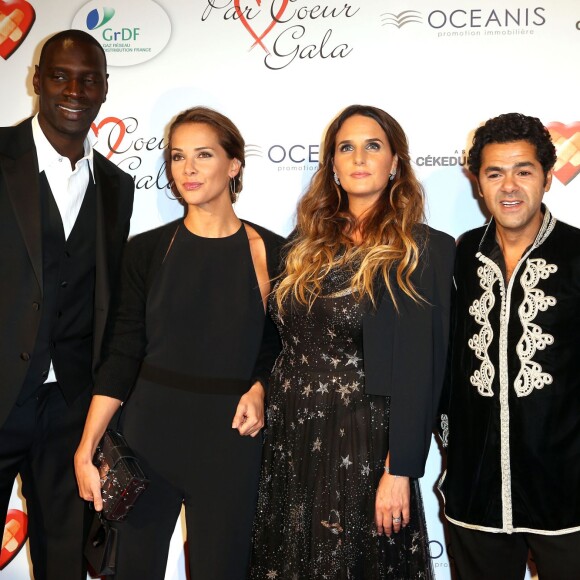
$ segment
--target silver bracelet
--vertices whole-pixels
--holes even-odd
[[[386,474],[391,474],[389,466],[385,465],[384,468]],[[393,475],[394,478],[398,478],[401,476],[395,475]]]

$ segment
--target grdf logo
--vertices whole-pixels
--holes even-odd
[[[86,19],[86,25],[89,30],[94,30],[101,27],[111,20],[115,14],[115,10],[112,8],[104,7],[102,10],[102,18],[97,9],[94,9],[89,12]]]

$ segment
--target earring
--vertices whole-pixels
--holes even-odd
[[[183,200],[183,198],[179,193],[179,192],[176,193],[174,189],[175,184],[174,180],[170,180],[167,185],[167,189],[169,189],[170,193],[170,194],[166,196],[170,199],[171,199],[179,201]]]
[[[338,185],[340,185],[340,181],[336,173],[335,171],[333,175],[335,183]]]
[[[395,173],[390,173],[389,177],[389,181],[393,181],[395,178]]]
[[[237,199],[235,176],[231,177],[229,182],[230,196],[233,204],[234,203],[238,200]]]

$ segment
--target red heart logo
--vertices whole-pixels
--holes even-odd
[[[15,557],[26,542],[27,536],[27,526],[28,522],[27,515],[22,511],[14,509],[10,509],[7,513],[7,517],[4,529],[0,555],[0,570],[3,570]]]
[[[263,48],[265,52],[269,53],[269,51],[263,43],[262,41],[265,37],[279,21],[280,18],[285,11],[289,0],[282,0],[280,7],[270,23],[263,32],[259,35],[256,33],[245,16],[240,5],[240,0],[234,0],[234,7],[240,21],[256,42],[250,47],[252,48],[258,44]],[[261,0],[256,0],[257,5],[261,7]]]
[[[97,126],[94,122],[91,124],[91,128],[97,137],[101,128],[109,123],[114,123],[119,129],[119,134],[115,142],[111,147],[111,136],[113,132],[114,126],[111,130],[109,137],[109,152],[106,156],[107,159],[110,159],[114,153],[116,153],[119,146],[122,142],[125,136],[126,132],[126,127],[124,123],[121,119],[114,117],[107,117],[100,121]]]
[[[557,122],[552,122],[546,126],[550,133],[556,148],[558,158],[554,167],[553,173],[565,186],[576,177],[580,171],[580,122],[575,122],[568,125]]]
[[[0,0],[0,56],[5,59],[9,58],[23,42],[31,28],[35,20],[35,12],[32,6],[26,0]]]

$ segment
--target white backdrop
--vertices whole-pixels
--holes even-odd
[[[131,229],[133,235],[180,216],[180,206],[168,198],[162,163],[163,138],[170,119],[181,110],[197,104],[212,106],[234,119],[248,143],[245,186],[237,206],[238,214],[285,235],[292,229],[296,202],[317,167],[320,138],[327,124],[342,107],[356,102],[382,107],[399,120],[409,138],[415,168],[427,191],[429,224],[455,236],[486,221],[463,166],[471,132],[487,118],[505,112],[516,111],[540,117],[558,138],[560,159],[553,185],[545,199],[555,216],[580,227],[580,128],[578,59],[580,44],[580,3],[576,0],[355,0],[109,0],[98,1],[56,0],[47,1],[0,0],[0,125],[12,125],[30,115],[36,105],[31,82],[41,43],[56,31],[72,27],[87,30],[101,41],[109,57],[110,92],[93,129],[100,139],[96,148],[136,178],[136,197]],[[422,484],[437,580],[450,578],[439,501],[432,489],[441,471],[441,456],[434,444]],[[183,522],[177,524],[166,579],[183,580]],[[29,578],[28,555],[23,549],[1,573],[0,577],[18,580]],[[23,510],[16,486],[11,506]]]

